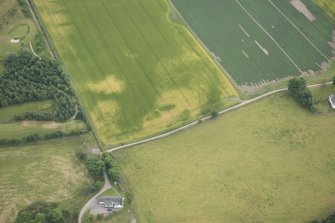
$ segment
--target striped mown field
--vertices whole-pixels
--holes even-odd
[[[247,85],[252,86],[272,82],[278,82],[291,76],[303,74],[307,76],[326,68],[328,63],[334,56],[334,50],[329,43],[332,39],[332,32],[335,28],[335,23],[319,7],[309,0],[260,0],[256,1],[244,0],[173,0],[174,4],[192,29],[210,50],[215,54],[222,65],[229,73],[238,85]]]
[[[116,144],[141,138],[176,126],[196,118],[214,108],[221,108],[237,102],[238,98],[236,91],[226,76],[216,65],[184,26],[173,22],[169,18],[170,7],[167,0],[147,0],[143,1],[123,0],[100,0],[96,1],[86,0],[33,0],[37,7],[62,59],[75,87],[79,93],[84,107],[104,145]]]

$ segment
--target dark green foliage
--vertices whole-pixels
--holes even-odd
[[[18,223],[25,223],[34,222],[33,220],[34,218],[32,213],[31,212],[23,211],[19,213],[17,217],[15,222]]]
[[[40,33],[42,32],[38,32],[35,37],[35,49],[36,53],[40,53],[41,52],[46,48],[45,41],[42,34]]]
[[[88,170],[90,174],[94,177],[101,177],[105,168],[104,162],[98,157],[94,156],[87,159],[86,164]]]
[[[38,135],[40,134],[33,134],[22,139],[0,139],[0,146],[5,145],[18,145],[24,143],[33,142],[41,140],[47,140],[60,138],[64,137],[69,136],[81,135],[87,133],[87,131],[72,131],[68,133],[64,133],[60,131],[54,131],[56,132],[46,134],[43,136]]]
[[[334,75],[333,82],[334,87],[335,85],[335,77]]]
[[[63,222],[63,215],[62,210],[58,208],[55,208],[50,210],[47,216],[48,220],[48,222],[53,223],[59,223]]]
[[[107,173],[110,179],[114,182],[114,181],[119,182],[120,174],[120,169],[116,157],[109,153],[103,153],[102,158],[105,165],[105,167],[107,171]]]
[[[27,17],[27,18],[31,16],[28,4],[27,4],[26,0],[17,0],[18,4],[19,3],[21,10],[25,17]]]
[[[41,139],[40,135],[36,133],[36,134],[31,135],[27,137],[26,136],[26,141],[29,142],[35,142],[40,140]]]
[[[79,151],[77,152],[76,153],[76,157],[81,161],[86,161],[87,159],[87,154],[85,152]]]
[[[103,186],[103,182],[99,180],[96,181],[92,184],[86,187],[82,190],[82,195],[84,196],[88,196],[90,194],[98,192],[102,187]]]
[[[54,119],[54,115],[51,113],[41,113],[27,112],[19,115],[15,115],[14,118],[15,121],[32,120],[49,121],[53,120]]]
[[[71,215],[66,211],[60,209],[57,204],[53,203],[39,202],[37,202],[30,205],[23,210],[18,213],[15,223],[60,223],[71,222],[76,219],[74,218],[70,218]],[[66,215],[63,214],[66,213]]]
[[[92,192],[96,192],[100,190],[102,188],[103,184],[103,182],[99,181],[97,181],[93,183],[92,186]]]
[[[317,220],[310,221],[310,223],[335,223],[335,212],[325,218],[319,221]]]
[[[17,120],[30,119],[64,121],[69,119],[75,114],[75,107],[74,92],[70,85],[68,77],[62,70],[58,62],[47,59],[41,60],[33,56],[31,52],[25,49],[21,49],[18,53],[10,53],[6,58],[4,62],[5,69],[2,76],[0,76],[0,107],[10,106],[8,105],[51,99],[57,101],[57,108],[53,114],[38,114],[28,113],[15,117]]]
[[[211,111],[211,116],[212,118],[216,118],[219,114],[219,111],[216,109],[215,109]]]
[[[289,81],[288,88],[290,95],[300,104],[304,107],[308,109],[312,109],[313,103],[313,99],[312,95],[308,89],[307,88],[305,80],[302,78],[294,78]]]
[[[46,215],[43,213],[38,213],[35,215],[34,222],[37,223],[45,223],[47,220]]]

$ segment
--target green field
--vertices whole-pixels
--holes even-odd
[[[26,37],[26,36],[30,31],[30,26],[27,24],[20,24],[12,28],[12,30],[10,30],[8,34],[12,37],[10,38],[18,39],[22,39]]]
[[[16,213],[21,209],[32,202],[41,200],[53,202],[65,201],[74,198],[83,187],[88,185],[89,180],[84,169],[75,156],[75,151],[80,147],[74,138],[42,143],[32,145],[0,148],[0,222],[4,222],[9,223],[14,221]]]
[[[87,129],[86,125],[83,121],[75,120],[65,122],[43,121],[27,121],[17,122],[5,124],[0,124],[0,139],[22,139],[26,137],[34,134],[38,134],[41,136],[58,131],[60,131],[65,134],[70,133],[73,131],[84,131]]]
[[[335,27],[335,23],[329,20],[323,11],[316,6],[312,1],[306,0],[302,1],[316,19],[312,22],[295,8],[291,5],[289,0],[274,1],[260,0],[256,3],[246,0],[211,0],[207,1],[197,0],[173,0],[174,4],[195,33],[212,52],[218,57],[222,65],[239,85],[256,85],[273,82],[281,81],[289,76],[298,75],[303,72],[319,71],[322,62],[327,61],[334,55],[328,42],[332,40],[332,31]]]
[[[117,152],[127,184],[133,192],[138,221],[143,223],[150,222],[162,222],[166,223],[185,222],[199,223],[204,222],[228,222],[232,223],[249,222],[263,222],[302,223],[328,215],[334,209],[335,185],[335,163],[334,136],[335,113],[331,112],[324,115],[313,115],[299,107],[287,94],[277,94],[233,112],[227,113],[214,121],[207,122],[177,135],[143,145]],[[320,98],[320,92],[313,90],[313,94]],[[326,93],[324,90],[329,88],[323,88],[319,91]]]
[[[34,0],[36,5],[63,61],[71,77],[73,83],[82,100],[84,109],[89,116],[99,136],[105,145],[110,145],[133,140],[159,132],[197,118],[202,113],[207,113],[214,107],[222,108],[237,102],[237,93],[227,78],[205,52],[184,26],[174,23],[168,19],[169,7],[168,1],[162,0],[132,1],[101,0],[97,1],[85,0]]]
[[[53,101],[47,100],[48,101],[43,101],[27,103],[19,105],[13,105],[6,107],[0,108],[0,126],[2,125],[1,124],[10,122],[14,121],[14,116],[29,112],[45,113],[50,112],[54,110],[54,105]]]

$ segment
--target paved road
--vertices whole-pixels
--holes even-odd
[[[94,196],[87,202],[81,210],[78,217],[78,223],[81,223],[84,215],[88,210],[95,206],[96,206],[96,199],[99,195],[112,188],[112,185],[111,185],[107,176],[105,172],[104,173],[104,185],[102,189]]]
[[[181,127],[159,135],[145,139],[119,146],[111,148],[105,151],[109,152],[113,152],[122,149],[138,145],[152,141],[166,137],[179,132],[183,130],[188,129],[196,125],[201,121],[206,121],[210,119],[211,119],[211,115],[206,117],[202,118],[201,119],[188,124]],[[246,100],[237,105],[231,107],[223,110],[219,112],[220,115],[245,106],[252,103],[260,100],[271,95],[281,92],[285,92],[289,89],[285,88],[281,88],[283,89],[274,90],[254,98],[249,100]],[[309,85],[306,87],[310,88],[317,87],[324,85],[321,82],[320,84],[315,84]],[[326,83],[326,85],[329,85],[333,83],[332,81]]]

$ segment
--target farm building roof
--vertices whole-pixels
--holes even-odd
[[[101,196],[103,197],[98,198],[98,202],[101,203],[103,203],[106,208],[118,208],[123,207],[124,202],[124,198],[120,196]]]

